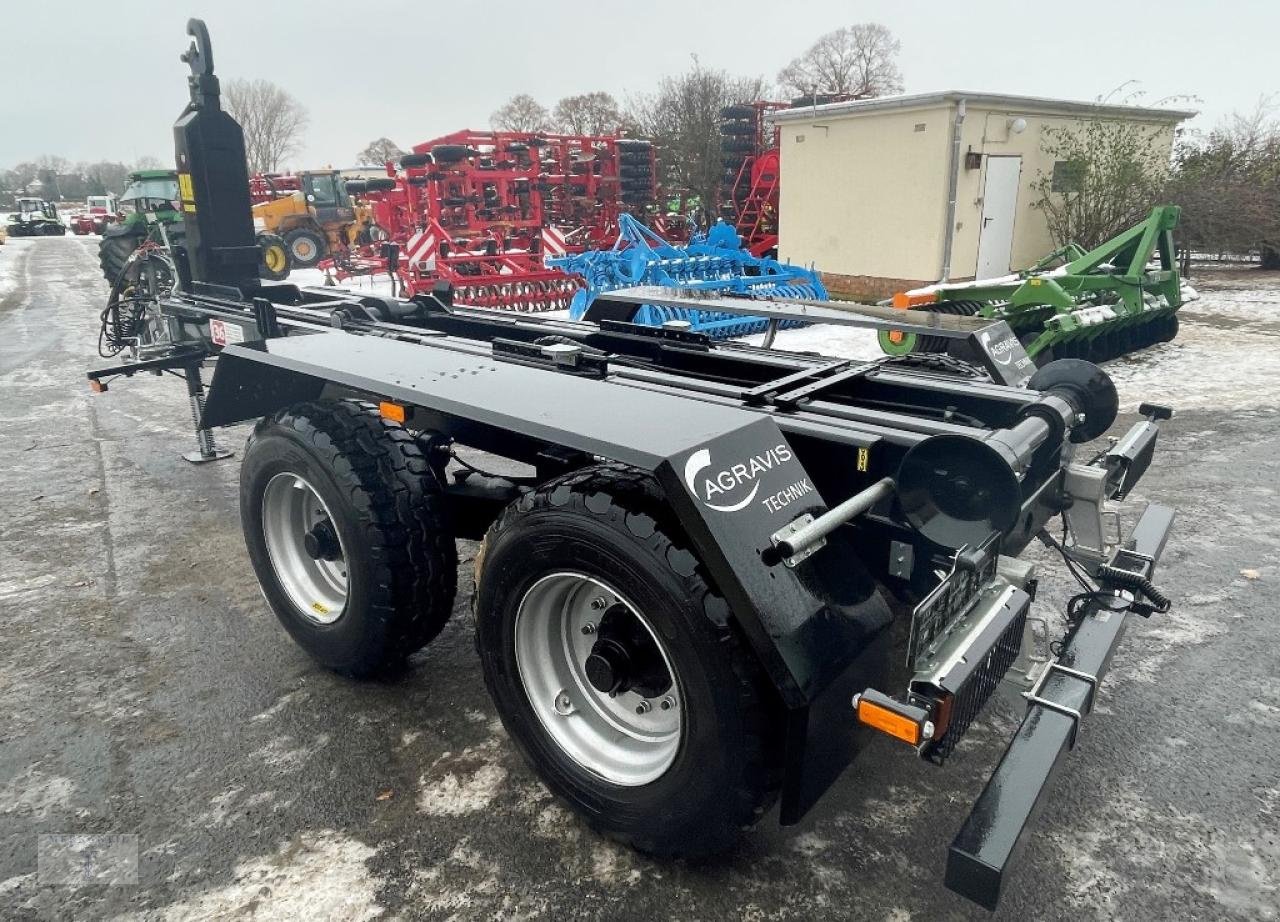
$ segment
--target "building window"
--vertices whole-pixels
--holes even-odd
[[[1057,193],[1078,192],[1083,188],[1086,163],[1079,160],[1059,160],[1054,163],[1051,188],[1052,192]]]

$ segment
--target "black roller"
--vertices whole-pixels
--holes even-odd
[[[910,449],[901,463],[896,480],[898,500],[908,521],[930,541],[947,548],[978,545],[994,531],[1006,534],[1016,525],[1021,509],[1021,490],[1013,470],[996,448],[972,437],[948,434],[930,437]]]
[[[1118,413],[1118,394],[1110,377],[1094,363],[1079,359],[1065,358],[1048,363],[1036,371],[1028,383],[1028,389],[1060,395],[1069,402],[1084,419],[1071,429],[1070,440],[1076,444],[1090,441],[1106,432],[1114,422]]]
[[[400,159],[400,166],[406,168],[414,168],[424,166],[432,163],[434,158],[428,153],[410,153],[403,155]]]

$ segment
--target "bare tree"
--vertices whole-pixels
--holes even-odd
[[[253,172],[277,172],[285,160],[299,149],[309,118],[306,110],[296,98],[274,83],[260,79],[255,80],[235,79],[226,83],[223,90],[224,107],[243,127],[248,167]]]
[[[601,91],[596,91],[562,98],[554,107],[554,121],[557,129],[566,133],[582,135],[603,135],[616,131],[623,120],[617,101],[611,94]]]
[[[548,111],[531,96],[527,94],[516,94],[492,114],[490,120],[491,126],[497,131],[526,132],[546,131],[549,127],[550,119]]]
[[[1186,269],[1192,249],[1198,252],[1244,254],[1260,251],[1264,268],[1280,268],[1280,121],[1277,117],[1275,99],[1263,97],[1252,112],[1234,113],[1203,137],[1194,136],[1184,139],[1176,148],[1173,178],[1165,194],[1169,200],[1182,206],[1183,212],[1177,236]]]
[[[136,159],[130,168],[131,171],[155,170],[161,169],[172,168],[172,163],[168,166],[158,158],[152,155],[142,155]]]
[[[26,161],[16,164],[10,171],[10,181],[12,190],[25,193],[32,182],[34,182],[39,172],[39,166],[33,162]]]
[[[704,68],[695,57],[693,67],[681,76],[663,78],[656,92],[630,100],[626,120],[629,129],[638,135],[653,140],[658,149],[659,180],[665,192],[679,198],[681,210],[689,206],[701,206],[707,219],[716,214],[723,167],[721,147],[721,111],[725,106],[759,99],[765,90],[764,81],[759,78],[735,78],[723,71]]]
[[[778,81],[790,93],[797,96],[812,94],[838,94],[861,98],[877,97],[901,92],[903,87],[901,74],[896,63],[901,44],[889,29],[878,23],[861,23],[852,26],[839,28],[820,37],[810,48],[780,71]]]
[[[387,137],[381,137],[371,142],[357,156],[357,164],[381,166],[388,162],[397,162],[406,153]]]
[[[103,161],[90,164],[86,167],[86,175],[95,187],[101,187],[102,193],[121,194],[124,190],[128,183],[129,168],[123,163],[107,161]]]
[[[1032,205],[1045,213],[1052,239],[1060,246],[1073,241],[1087,248],[1094,247],[1140,221],[1161,198],[1170,174],[1170,153],[1162,138],[1168,126],[1110,120],[1090,120],[1061,127],[1047,127],[1040,146],[1056,165],[1050,173],[1041,172],[1031,184],[1038,197]]]

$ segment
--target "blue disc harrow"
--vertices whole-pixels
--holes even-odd
[[[650,285],[711,291],[747,297],[823,300],[830,298],[816,271],[757,256],[743,249],[741,239],[732,227],[719,220],[706,234],[696,234],[686,246],[671,245],[630,215],[622,214],[619,223],[619,237],[612,248],[546,259],[546,265],[584,277],[587,286],[576,293],[569,308],[572,319],[580,319],[596,296],[604,292],[640,285]],[[763,317],[648,305],[636,314],[635,322],[656,326],[672,320],[687,321],[693,329],[720,340],[763,332],[768,322]],[[801,326],[802,321],[783,321],[779,328]]]

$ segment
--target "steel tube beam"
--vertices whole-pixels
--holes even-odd
[[[839,526],[868,511],[878,503],[892,494],[894,489],[893,478],[885,477],[824,513],[788,537],[777,542],[776,547],[782,558],[796,557],[821,541]]]

